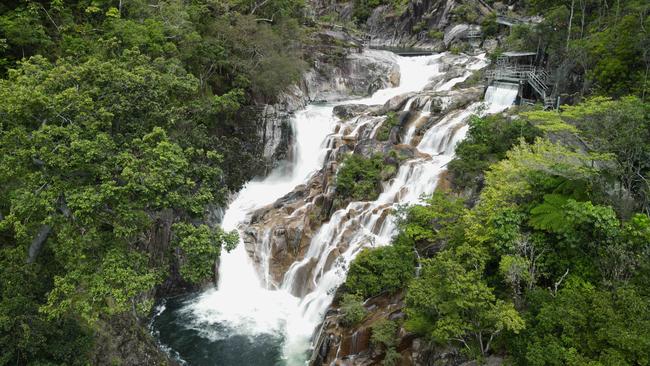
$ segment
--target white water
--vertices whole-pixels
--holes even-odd
[[[219,288],[206,291],[181,310],[194,320],[186,326],[200,331],[204,337],[214,340],[224,339],[233,335],[284,334],[284,357],[287,365],[304,365],[312,334],[332,300],[333,290],[343,282],[348,265],[363,247],[389,244],[394,227],[393,220],[388,216],[389,210],[398,204],[418,202],[422,194],[431,194],[445,165],[453,158],[454,146],[466,135],[465,119],[480,108],[478,102],[464,110],[452,112],[425,133],[416,148],[429,157],[411,159],[405,162],[377,200],[373,202],[352,202],[345,208],[334,213],[330,220],[321,227],[312,240],[304,259],[294,263],[288,271],[278,289],[270,289],[268,275],[260,280],[242,241],[233,252],[222,254],[219,270]],[[334,104],[326,105],[311,105],[297,114],[294,123],[295,138],[294,165],[290,175],[284,170],[275,171],[265,179],[248,183],[231,204],[224,215],[222,226],[225,230],[239,229],[253,210],[273,202],[307,180],[323,163],[327,150],[326,141],[339,121],[331,115]],[[437,61],[442,55],[398,59],[401,75],[400,87],[380,90],[369,98],[339,103],[382,104],[394,96],[409,92],[422,90],[431,78],[440,74]],[[493,113],[510,105],[514,99],[510,89],[493,88],[486,97],[489,111]],[[465,78],[457,78],[438,86],[437,90],[447,90]],[[486,66],[483,58],[478,58],[467,64],[468,69]],[[344,240],[348,248],[341,253],[337,252]],[[352,237],[343,238],[349,228],[354,228]],[[302,298],[294,296],[301,288],[306,295]],[[407,132],[409,143],[415,133],[414,129]],[[422,116],[430,113],[430,102]],[[261,248],[262,257],[270,248]],[[336,256],[336,260],[328,261],[329,256]],[[413,100],[409,100],[406,109],[410,108]],[[359,130],[358,125],[353,134]]]

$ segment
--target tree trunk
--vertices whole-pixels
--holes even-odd
[[[567,54],[569,49],[569,43],[571,38],[572,18],[573,20],[574,10],[575,0],[572,0],[571,5],[569,22],[567,34],[566,49]]]
[[[29,248],[28,254],[27,263],[33,263],[38,255],[41,249],[44,242],[45,242],[51,231],[51,227],[48,225],[42,225],[37,235],[33,240]]]

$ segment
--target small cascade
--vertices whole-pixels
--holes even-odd
[[[398,205],[420,202],[421,196],[433,193],[446,166],[453,158],[455,145],[464,138],[467,131],[466,119],[481,110],[481,103],[474,103],[464,109],[450,112],[428,129],[416,146],[412,146],[417,152],[413,158],[402,163],[394,177],[384,185],[383,193],[373,202],[352,202],[332,214],[328,221],[321,225],[312,237],[301,259],[292,263],[279,283],[270,274],[272,227],[267,227],[257,234],[254,258],[260,264],[256,267],[243,242],[231,253],[223,253],[220,262],[218,287],[206,291],[181,303],[173,310],[162,311],[161,317],[172,315],[181,328],[176,335],[159,332],[161,341],[182,355],[189,350],[197,351],[196,341],[209,350],[197,360],[224,366],[237,365],[304,365],[313,333],[331,302],[336,288],[344,282],[349,264],[364,248],[388,245],[396,227],[390,212]],[[333,117],[334,104],[312,105],[297,113],[294,120],[295,142],[294,160],[289,169],[276,170],[265,179],[249,182],[230,205],[223,218],[223,229],[237,229],[243,234],[254,210],[274,202],[310,178],[319,169],[333,159],[345,131],[357,139],[374,135],[385,117],[371,117],[344,122]],[[443,55],[438,55],[398,59],[402,80],[398,87],[380,90],[368,98],[345,101],[338,104],[383,104],[394,96],[422,90],[433,76],[441,75],[439,63]],[[429,119],[433,101],[429,98],[412,97],[407,101],[403,110],[415,114],[403,140],[407,144],[412,144],[416,129]],[[510,88],[495,86],[486,97],[489,113],[495,113],[512,104],[516,95]],[[477,58],[463,57],[456,58],[470,70],[485,66],[486,62],[483,55]],[[469,76],[469,71],[462,77],[456,78],[435,87],[434,91],[448,90]],[[288,216],[303,215],[307,210],[298,209]]]
[[[432,99],[431,97],[426,97],[423,105],[420,112],[416,117],[410,124],[402,140],[404,144],[411,144],[412,141],[415,135],[416,130],[420,127],[420,125],[427,122],[430,115],[431,115]],[[410,104],[417,98],[411,98],[407,104],[410,109]]]
[[[350,349],[350,354],[353,355],[357,353],[358,353],[359,349],[358,344],[359,336],[359,332],[358,330],[354,332],[351,338]]]
[[[494,83],[487,88],[484,99],[486,104],[488,105],[487,113],[496,113],[512,105],[516,99],[519,89],[519,85],[512,83]]]

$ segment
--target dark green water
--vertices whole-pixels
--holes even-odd
[[[155,317],[152,323],[152,331],[163,347],[175,358],[185,364],[195,366],[283,366],[282,356],[283,337],[273,334],[242,335],[225,325],[198,319],[185,307],[195,299],[195,295],[185,297],[169,299],[164,303],[164,310]]]

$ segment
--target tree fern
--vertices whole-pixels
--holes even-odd
[[[531,217],[529,222],[534,228],[557,233],[565,231],[570,225],[567,221],[564,214],[564,207],[568,201],[568,197],[557,194],[548,194],[544,196],[544,202],[531,209]]]

